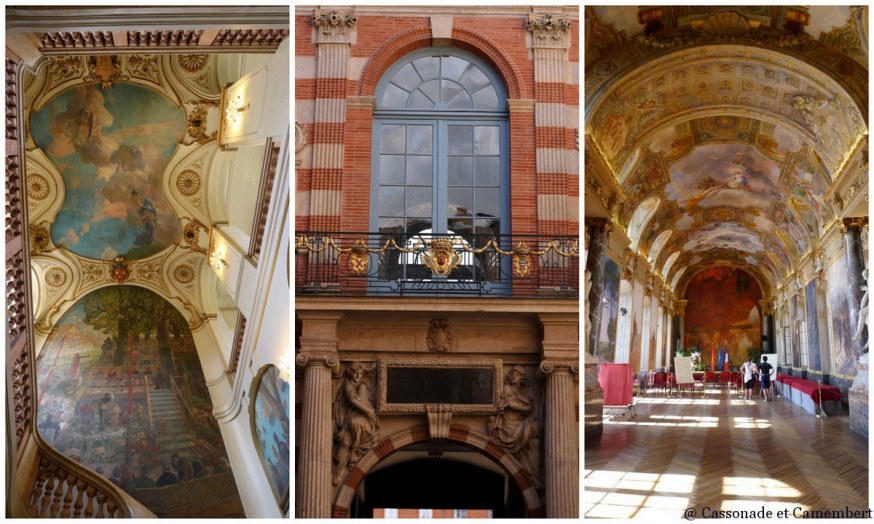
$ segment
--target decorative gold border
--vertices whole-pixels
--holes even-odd
[[[499,412],[499,399],[501,392],[503,380],[503,364],[501,359],[487,360],[469,360],[454,358],[448,358],[390,359],[379,359],[377,406],[377,414],[405,414],[426,413],[426,404],[399,404],[387,402],[387,373],[388,367],[455,368],[482,368],[494,370],[493,399],[491,404],[451,404],[452,413],[477,414],[494,414]]]

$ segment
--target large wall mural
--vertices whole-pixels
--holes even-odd
[[[833,337],[832,342],[832,374],[848,377],[854,377],[856,373],[856,360],[862,355],[858,344],[852,340],[855,328],[850,319],[858,317],[858,305],[852,302],[847,276],[848,270],[845,254],[835,260],[829,267],[828,273],[830,296],[830,305]]]
[[[65,199],[51,227],[51,236],[54,244],[87,258],[110,260],[121,254],[128,259],[137,259],[149,256],[179,241],[182,227],[163,195],[161,182],[163,171],[185,132],[185,112],[156,91],[130,83],[116,83],[105,91],[92,84],[74,87],[59,94],[31,116],[30,129],[34,140],[58,169],[64,181]]]
[[[43,438],[61,452],[110,479],[159,516],[242,516],[242,508],[203,374],[188,323],[171,304],[151,291],[131,285],[102,288],[83,297],[59,319],[36,361],[39,406],[38,427]]]
[[[686,308],[684,321],[685,331],[684,348],[694,346],[701,350],[703,362],[712,362],[712,354],[727,350],[733,367],[738,366],[747,359],[747,348],[761,346],[761,319],[757,304],[762,297],[757,280],[744,271],[723,267],[715,267],[700,272],[691,279],[687,287],[685,297],[693,307]]]

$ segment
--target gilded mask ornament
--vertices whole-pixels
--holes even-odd
[[[114,55],[99,55],[97,56],[92,56],[88,58],[88,66],[90,74],[93,79],[101,82],[101,88],[111,88],[113,82],[119,78],[120,73],[118,57]]]
[[[431,240],[429,244],[430,246],[425,253],[420,254],[421,262],[427,267],[436,275],[447,275],[461,263],[461,256],[453,250],[453,240],[444,238]]]
[[[110,269],[110,275],[116,282],[121,283],[125,282],[130,276],[130,269],[123,256],[117,256]]]
[[[355,244],[351,248],[351,252],[349,256],[349,266],[354,275],[359,276],[367,274],[369,267],[369,259],[368,250],[362,239],[358,239]]]
[[[512,259],[513,275],[519,278],[524,278],[530,275],[532,266],[531,261],[531,250],[524,242],[520,241],[518,245],[512,250]]]

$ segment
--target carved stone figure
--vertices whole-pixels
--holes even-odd
[[[336,394],[334,404],[334,446],[333,465],[334,469],[333,484],[338,485],[343,476],[370,450],[379,437],[379,422],[370,397],[370,392],[364,378],[375,369],[375,364],[368,366],[361,362],[352,362],[345,369],[344,377]]]
[[[517,459],[534,482],[537,489],[543,487],[540,475],[540,441],[542,426],[541,421],[534,417],[534,400],[526,391],[523,367],[514,366],[507,375],[499,405],[503,412],[489,419],[489,426],[492,436],[503,448]]]

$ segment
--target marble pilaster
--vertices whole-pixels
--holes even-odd
[[[539,373],[546,378],[545,431],[545,501],[547,518],[579,518],[579,474],[578,425],[575,419],[575,409],[574,378],[579,372],[578,362],[555,361],[545,360],[540,363]]]
[[[598,335],[600,331],[600,326],[602,311],[602,300],[604,293],[604,275],[606,259],[606,248],[609,232],[613,226],[604,218],[586,218],[586,226],[589,230],[589,249],[586,269],[589,273],[591,285],[587,298],[588,317],[589,323],[585,341],[587,352],[594,356],[598,356]]]

